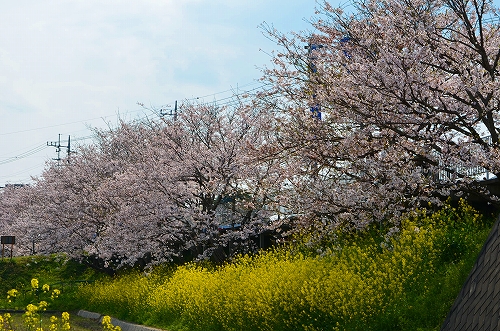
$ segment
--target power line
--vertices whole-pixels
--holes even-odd
[[[0,136],[3,136],[39,130],[59,127],[72,124],[82,123],[86,122],[100,119],[104,119],[112,117],[120,116],[120,114],[115,114],[113,115],[108,115],[97,117],[92,118],[79,121],[69,122],[42,127],[21,130],[17,131],[7,132],[0,133]],[[226,100],[232,98],[236,96],[241,96],[250,92],[257,90],[262,87],[263,87],[269,84],[257,82],[251,82],[237,87],[237,89],[257,84],[260,84],[260,86],[253,88],[249,90],[245,90],[240,93],[235,93],[231,96],[220,99],[218,101]],[[229,92],[234,92],[234,88],[229,89],[202,96],[200,96],[188,99],[183,99],[186,101],[191,101],[203,99],[208,97],[212,97],[217,95]],[[143,111],[143,109],[130,111],[135,112]]]
[[[58,127],[72,124],[83,123],[90,121],[101,119],[104,119],[112,117],[120,116],[120,114],[116,114],[114,115],[109,115],[92,118],[79,121],[69,122],[58,124],[42,127],[28,129],[10,132],[0,133],[0,136],[2,136],[14,134],[27,132],[40,130],[45,129]],[[136,112],[143,111],[142,109],[140,110],[135,110],[130,112]]]
[[[208,102],[204,102],[201,104],[210,104],[214,103],[219,106],[231,106],[238,105],[239,103],[239,99],[246,96],[247,95],[252,95],[252,92],[262,89],[262,91],[268,91],[271,89],[264,89],[262,88],[266,86],[269,84],[263,84],[259,86],[248,90],[245,90],[240,93],[236,93],[230,96],[224,98],[218,99],[214,99],[214,101]],[[187,101],[192,100],[198,99],[200,98],[196,98],[194,99],[190,99]]]
[[[35,147],[19,154],[17,155],[0,160],[0,165],[6,164],[20,160],[26,158],[35,154],[45,149],[52,145],[43,144]],[[90,139],[95,137],[95,135],[88,135],[90,136],[86,136],[72,139],[73,142],[78,141],[80,141]],[[69,141],[67,140],[60,140],[60,143],[66,143]]]
[[[190,101],[202,99],[208,97],[212,97],[219,94],[230,92],[234,92],[234,88],[232,88],[227,90],[214,93],[203,96],[196,97],[188,99],[184,99],[187,101]],[[241,87],[245,87],[257,84],[260,84],[258,83],[260,82],[250,82],[252,83],[247,83],[243,85],[239,86]],[[267,85],[265,84],[260,83],[261,85],[262,86]]]
[[[0,165],[1,165],[17,161],[25,158],[35,154],[43,150],[48,146],[45,145],[40,145],[36,147],[27,151],[12,157],[10,157],[4,160],[0,161]]]
[[[43,165],[35,165],[37,166],[30,167],[26,169],[15,172],[8,175],[6,175],[0,176],[0,178],[6,178],[18,175],[25,173],[32,171],[31,170],[43,168]],[[31,178],[27,178],[28,181]],[[26,180],[22,180],[20,181],[24,181]]]
[[[231,96],[226,97],[206,103],[206,104],[215,102],[218,106],[231,106],[239,104],[239,98],[258,90],[268,85],[267,83],[253,82],[236,87],[236,94],[234,88],[210,94],[189,99],[185,99],[185,101],[191,101],[203,99],[209,97],[214,97],[214,96],[229,92],[234,92]],[[46,144],[42,144],[17,155],[0,160],[0,165],[6,164],[21,160],[40,152],[50,146],[55,146],[48,143]],[[87,122],[98,119],[104,119],[112,117],[120,116],[120,114],[113,115],[107,115],[79,121],[69,122],[43,127],[21,130],[12,132],[0,133],[0,136],[2,136],[39,130],[44,129],[58,127],[71,124]],[[73,142],[95,138],[95,134],[72,139]],[[252,86],[252,85],[261,84],[258,86],[247,90],[239,91],[240,88]],[[58,145],[68,142],[68,140],[58,140]],[[137,112],[141,110],[136,110],[133,112]]]

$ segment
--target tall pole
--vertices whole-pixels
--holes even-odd
[[[313,51],[323,48],[325,46],[318,44],[310,43],[304,48],[308,50],[308,64],[310,76],[313,74],[317,73],[317,68],[314,62],[314,60],[317,58],[313,55]],[[321,120],[321,106],[317,101],[316,91],[314,89],[313,91],[313,102],[311,107],[310,108],[313,118],[317,118],[315,119]]]
[[[68,135],[67,153],[68,163],[70,160],[71,149],[70,140],[70,135]]]
[[[173,111],[171,108],[169,113],[166,113],[164,109],[160,109],[160,114],[158,114],[162,117],[166,115],[172,116],[175,122],[176,119],[177,121],[178,110],[177,101],[176,99],[175,104]]]
[[[56,142],[47,142],[47,146],[49,146],[56,147],[57,157],[55,160],[59,162],[61,161],[60,153],[61,151],[61,147],[66,147],[68,160],[69,162],[69,158],[72,151],[71,152],[70,140],[70,136],[68,136],[67,145],[68,146],[62,146],[61,143],[61,134],[59,134],[58,137],[58,141]]]

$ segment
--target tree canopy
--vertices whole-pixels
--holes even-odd
[[[454,0],[352,1],[353,10],[346,12],[325,2],[318,9],[312,32],[281,33],[270,26],[263,26],[264,32],[279,45],[270,66],[264,69],[262,78],[268,88],[233,106],[197,105],[185,103],[175,120],[155,119],[121,124],[108,130],[97,130],[94,144],[81,147],[77,153],[61,163],[49,162],[43,174],[30,186],[4,189],[0,202],[0,225],[22,238],[19,245],[26,251],[47,253],[61,251],[84,258],[96,257],[108,264],[158,263],[186,257],[205,258],[222,248],[231,253],[255,250],[257,236],[281,229],[284,221],[291,230],[310,226],[327,230],[335,227],[362,228],[375,221],[397,226],[400,215],[426,202],[436,202],[451,194],[477,195],[495,205],[499,200],[481,184],[481,180],[497,177],[500,172],[499,82],[500,38],[498,11],[491,1]]]
[[[416,1],[353,1],[354,11],[347,13],[324,2],[313,25],[315,32],[286,35],[266,26],[265,30],[283,49],[276,53],[273,67],[267,68],[264,79],[274,86],[265,96],[271,101],[279,100],[278,106],[287,116],[286,135],[282,149],[307,156],[321,179],[306,184],[303,190],[311,194],[310,207],[319,214],[357,220],[361,213],[365,219],[387,219],[426,200],[455,193],[476,194],[495,203],[498,199],[477,182],[487,176],[496,177],[500,171],[499,144],[499,79],[500,39],[498,13],[492,2],[459,0],[447,1],[422,0]],[[321,106],[323,121],[317,121],[307,109]]]

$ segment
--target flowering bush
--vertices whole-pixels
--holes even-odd
[[[0,331],[12,331],[12,326],[11,321],[12,319],[10,314],[8,313],[3,314],[5,315],[0,315]]]
[[[45,312],[49,304],[46,300],[42,300],[36,303],[33,302],[28,304],[25,309],[25,313],[23,315],[24,323],[29,331],[43,331],[41,313]],[[55,316],[51,316],[50,321],[49,331],[68,331],[71,327],[69,321],[69,313],[63,312],[60,320]],[[0,331],[13,331],[10,322],[10,314],[7,319],[6,314],[2,320],[0,317]],[[38,279],[34,278],[31,281],[31,292],[39,299],[40,292]],[[18,292],[16,289],[12,289],[7,292],[7,298],[10,302],[17,297]],[[60,293],[59,289],[54,289],[49,297],[53,300],[58,297]],[[50,293],[50,286],[45,283],[42,287],[42,293]]]
[[[111,317],[106,315],[107,316],[104,316],[102,320],[103,330],[106,331],[121,331],[121,327],[119,326],[114,326],[111,321]]]
[[[7,292],[7,299],[9,303],[17,297],[18,291],[16,289],[12,289]]]
[[[440,211],[428,216],[423,212],[411,215],[387,237],[374,230],[347,235],[339,231],[328,244],[322,244],[320,253],[314,253],[314,248],[309,251],[298,245],[253,256],[243,256],[231,263],[217,268],[193,264],[178,267],[169,277],[163,278],[154,272],[150,274],[133,273],[119,278],[82,287],[79,298],[87,308],[133,318],[135,322],[148,323],[167,328],[180,324],[190,330],[333,330],[384,330],[393,329],[414,330],[418,324],[441,323],[450,307],[489,230],[489,226],[476,211],[462,202],[458,207],[447,206]],[[461,253],[457,255],[456,246],[461,246]],[[448,263],[450,255],[454,257],[454,263]]]

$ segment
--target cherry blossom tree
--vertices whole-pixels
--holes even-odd
[[[256,161],[259,147],[271,143],[273,119],[266,111],[257,109],[250,103],[240,103],[233,107],[185,104],[176,119],[154,119],[128,123],[122,122],[115,128],[96,130],[96,143],[79,148],[77,153],[60,163],[50,163],[41,177],[24,190],[5,192],[0,200],[0,211],[12,219],[10,229],[18,234],[21,242],[28,242],[30,237],[27,229],[44,234],[37,237],[37,253],[65,252],[73,256],[112,270],[125,264],[143,263],[148,264],[176,260],[214,257],[223,258],[228,254],[256,250],[256,238],[267,229],[269,217],[273,212],[275,192],[280,190],[280,181],[285,171],[282,163],[275,160]]]
[[[75,155],[61,163],[49,163],[43,175],[28,187],[4,191],[0,196],[0,223],[19,235],[21,246],[28,252],[66,252],[72,256],[96,260],[111,268],[140,262],[153,263],[194,258],[205,258],[254,250],[256,236],[267,231],[292,228],[296,226],[332,227],[343,226],[359,228],[374,222],[396,221],[402,213],[421,204],[454,194],[476,195],[496,205],[499,199],[482,184],[482,177],[497,177],[500,172],[499,87],[500,35],[497,10],[490,1],[460,0],[353,1],[348,13],[323,2],[313,23],[314,33],[283,34],[269,26],[263,28],[282,48],[275,53],[272,67],[265,69],[263,78],[270,88],[247,101],[240,100],[233,106],[183,104],[176,118],[149,119],[121,124],[107,130],[97,130],[95,144],[81,147]]]
[[[0,231],[2,235],[12,235],[16,236],[16,244],[14,250],[15,255],[31,254],[35,252],[38,244],[47,233],[46,229],[41,229],[37,226],[31,226],[31,221],[33,218],[33,210],[29,207],[36,204],[36,196],[31,195],[32,189],[26,186],[8,185],[0,192]],[[19,240],[19,235],[25,240]],[[23,226],[18,225],[23,224]]]
[[[499,113],[500,90],[499,85],[500,36],[498,12],[491,1],[461,0],[381,0],[352,1],[348,13],[325,2],[318,10],[318,15],[313,23],[314,33],[283,34],[269,26],[264,26],[265,32],[281,46],[281,51],[275,53],[272,67],[267,68],[263,79],[275,87],[261,97],[281,111],[286,125],[282,126],[281,154],[303,156],[302,170],[309,180],[298,183],[304,208],[311,214],[332,224],[345,223],[361,226],[374,220],[389,219],[425,200],[452,194],[475,194],[494,203],[498,200],[477,180],[500,174]],[[323,115],[321,121],[310,111],[319,109]]]

